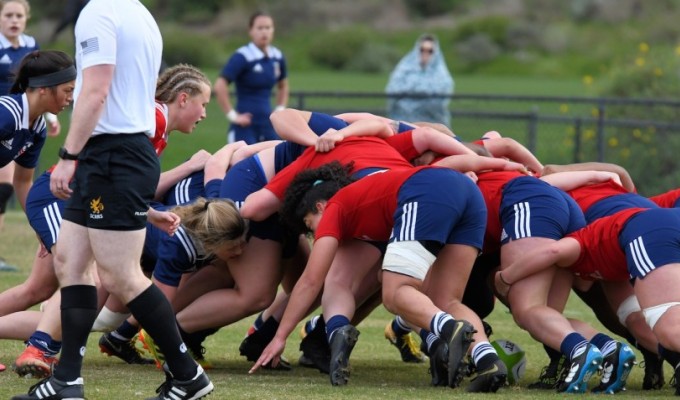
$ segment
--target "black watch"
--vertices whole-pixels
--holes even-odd
[[[59,158],[66,160],[77,160],[79,155],[80,154],[73,154],[69,153],[65,147],[60,147],[58,155],[59,155]]]

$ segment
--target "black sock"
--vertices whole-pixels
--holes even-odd
[[[175,319],[174,313],[167,299],[155,285],[152,285],[144,291],[126,305],[133,315],[154,340],[165,357],[166,362],[175,379],[186,380],[193,378],[196,372],[196,366],[180,336]]]
[[[680,353],[665,348],[659,343],[658,348],[659,354],[663,359],[671,364],[673,368],[677,368],[680,364]]]
[[[549,358],[551,362],[552,363],[556,363],[562,355],[562,353],[546,345],[542,345]]]
[[[98,314],[97,305],[97,292],[95,286],[85,285],[73,285],[61,288],[61,303],[62,341],[62,349],[60,359],[54,373],[55,378],[66,382],[73,381],[81,376],[84,351],[90,331]]]

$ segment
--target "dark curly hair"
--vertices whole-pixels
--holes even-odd
[[[305,233],[309,231],[304,222],[304,217],[309,213],[317,214],[316,203],[320,201],[328,200],[342,188],[355,181],[351,176],[354,162],[344,165],[337,161],[334,161],[314,169],[304,170],[297,175],[286,190],[282,207],[279,213],[283,224],[290,228],[294,233]]]

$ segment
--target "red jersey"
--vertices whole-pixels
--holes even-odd
[[[157,156],[160,156],[167,145],[168,139],[167,125],[168,117],[168,107],[165,103],[155,102],[155,113],[156,125],[154,137],[150,139],[153,145],[156,152]]]
[[[315,239],[328,236],[336,238],[340,241],[353,238],[371,241],[388,241],[394,224],[394,215],[397,205],[398,192],[405,181],[418,171],[426,167],[392,170],[370,175],[341,189],[328,201],[320,222],[315,233]]]
[[[595,184],[582,186],[567,192],[577,203],[584,213],[595,203],[601,200],[612,196],[629,193],[627,190],[617,183],[612,180],[607,180],[609,181]]]
[[[680,198],[680,189],[676,189],[648,198],[662,208],[675,208],[677,203]]]
[[[314,147],[309,147],[293,162],[276,174],[273,179],[264,187],[276,195],[279,199],[283,200],[287,188],[298,173],[306,169],[315,168],[333,161],[338,161],[343,164],[354,162],[352,172],[371,167],[390,169],[413,168],[408,160],[414,157],[409,156],[414,152],[412,136],[412,130],[398,135],[394,135],[386,140],[373,137],[353,137],[347,138],[337,144],[335,148],[328,153],[317,153]]]
[[[576,239],[581,247],[581,253],[578,259],[570,268],[573,273],[582,278],[592,280],[625,281],[630,279],[627,267],[625,254],[619,243],[619,234],[629,219],[637,213],[648,210],[644,208],[633,208],[624,210],[607,217],[600,218],[585,227],[566,236]]]
[[[485,235],[483,253],[491,253],[497,251],[500,247],[500,241],[502,230],[499,212],[502,198],[502,191],[505,184],[515,178],[526,175],[516,171],[490,171],[477,174],[478,178],[477,184],[484,198],[487,209],[487,225]]]

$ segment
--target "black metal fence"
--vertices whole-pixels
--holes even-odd
[[[588,161],[597,161],[617,163],[628,169],[640,188],[645,188],[650,194],[680,186],[680,158],[672,152],[680,153],[680,101],[656,99],[635,99],[580,97],[457,94],[451,97],[452,130],[465,140],[476,140],[486,131],[495,130],[506,136],[510,136],[523,143],[545,163],[566,163]],[[344,112],[359,111],[385,115],[387,96],[383,93],[341,92],[293,92],[289,103],[291,107],[334,114]],[[663,165],[657,170],[647,168],[656,161]],[[651,184],[651,180],[660,180],[659,184]]]

